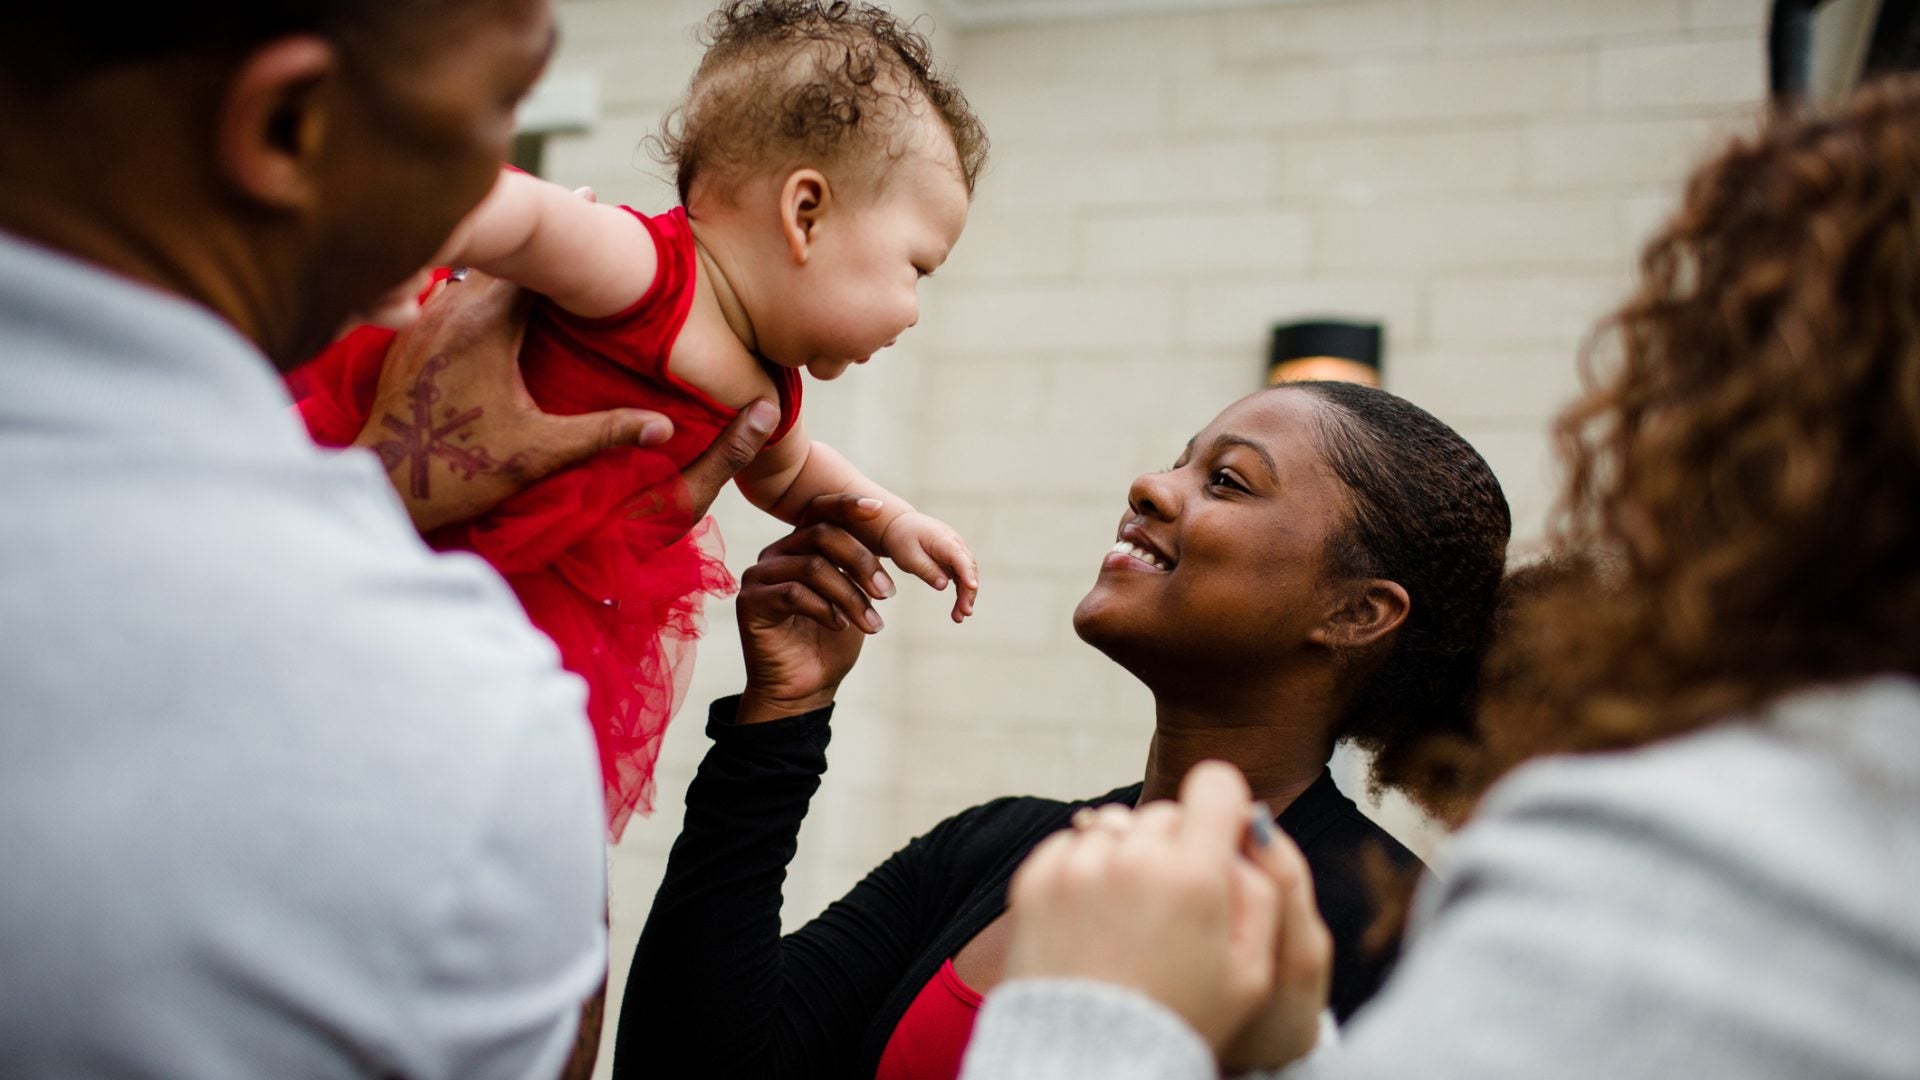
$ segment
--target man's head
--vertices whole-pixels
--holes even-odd
[[[210,306],[286,365],[320,347],[343,318],[428,261],[453,226],[487,192],[512,131],[514,107],[540,73],[553,42],[549,0],[189,0],[101,17],[78,5],[36,5],[10,16],[0,43],[0,226]]]

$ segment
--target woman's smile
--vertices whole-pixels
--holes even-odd
[[[1170,565],[1151,552],[1124,539],[1117,542],[1102,560],[1102,568],[1114,568],[1155,573],[1165,573],[1172,569]]]
[[[1177,564],[1177,557],[1170,552],[1167,545],[1152,538],[1137,521],[1131,520],[1122,524],[1116,543],[1103,560],[1102,566],[1133,570],[1166,573]]]

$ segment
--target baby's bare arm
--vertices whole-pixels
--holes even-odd
[[[812,441],[798,425],[781,443],[764,451],[758,460],[737,478],[742,491],[757,506],[790,523],[795,523],[815,497],[832,494],[851,494],[879,501],[883,505],[876,517],[847,525],[865,545],[880,551],[901,567],[938,589],[945,589],[950,581],[956,585],[955,622],[971,614],[978,587],[978,567],[963,538],[951,526],[915,509],[911,504],[870,479],[842,455],[825,444]]]
[[[816,495],[849,493],[882,501],[885,505],[879,517],[861,523],[864,534],[860,538],[876,548],[886,529],[894,519],[913,510],[912,505],[871,480],[842,455],[829,446],[811,440],[802,424],[796,424],[781,442],[764,450],[752,465],[738,475],[737,482],[743,494],[759,508],[789,523],[794,523]]]
[[[517,171],[503,169],[491,193],[456,231],[444,261],[454,265],[470,265],[538,292],[569,312],[586,317],[602,317],[623,311],[644,295],[654,280],[658,262],[655,246],[646,226],[624,208],[601,205],[560,186]]]

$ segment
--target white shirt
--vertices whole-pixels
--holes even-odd
[[[605,975],[603,808],[582,690],[497,576],[475,558],[435,556],[419,541],[372,456],[315,450],[266,359],[222,321],[200,308],[0,233],[0,1076],[352,1077],[555,1076],[567,1057],[581,1004]]]

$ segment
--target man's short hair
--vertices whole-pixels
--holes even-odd
[[[21,91],[52,90],[114,67],[180,55],[239,56],[254,47],[283,36],[310,33],[336,39],[347,39],[397,26],[405,17],[421,15],[436,2],[454,7],[454,0],[181,0],[114,5],[112,11],[72,0],[20,0],[0,21],[0,76]]]

